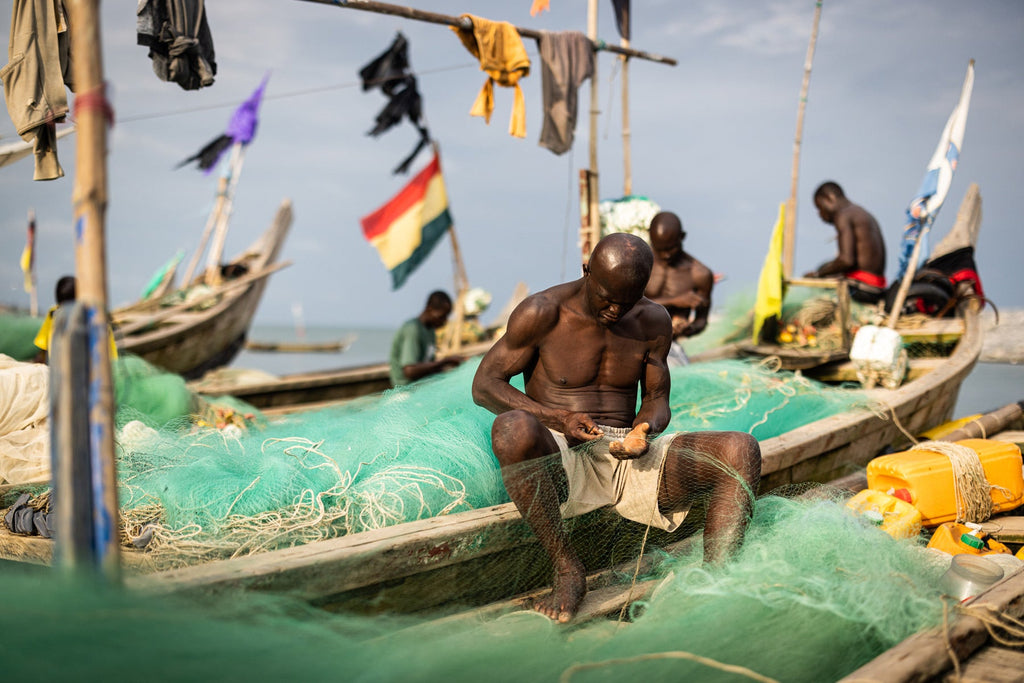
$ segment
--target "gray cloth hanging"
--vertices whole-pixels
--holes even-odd
[[[539,50],[541,59],[542,93],[544,115],[539,144],[559,156],[572,148],[577,116],[577,92],[580,85],[587,79],[592,77],[594,69],[594,55],[591,41],[583,34],[577,31],[554,32],[540,31]]]

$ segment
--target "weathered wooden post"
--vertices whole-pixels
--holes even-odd
[[[57,544],[82,541],[74,550],[58,547],[59,563],[71,569],[91,569],[111,580],[120,579],[119,528],[113,425],[113,397],[110,366],[110,344],[105,261],[105,214],[107,201],[106,130],[113,117],[104,90],[99,7],[99,0],[68,0],[72,53],[72,70],[77,93],[74,104],[78,133],[73,203],[77,304],[68,312],[72,329],[85,330],[63,340],[68,364],[59,370],[64,398],[60,400],[70,425],[80,425],[59,435],[67,442],[53,444],[56,470],[53,476],[59,487],[55,503],[64,527],[58,526]],[[83,410],[87,415],[87,439],[81,432]],[[82,519],[78,513],[91,508],[91,518]],[[83,341],[86,367],[81,368]]]

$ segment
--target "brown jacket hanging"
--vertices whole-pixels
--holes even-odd
[[[74,89],[70,79],[69,36],[66,14],[61,0],[14,0],[9,47],[9,63],[0,70],[8,112],[20,136],[27,142],[34,141],[35,165],[34,180],[52,180],[64,175],[57,156],[55,123],[63,121],[69,111],[66,86]]]
[[[488,78],[477,97],[471,109],[470,115],[484,117],[488,124],[494,107],[493,86],[495,82],[502,86],[515,88],[514,102],[509,131],[512,136],[526,137],[525,101],[518,81],[529,74],[530,61],[516,27],[507,22],[496,22],[464,13],[460,18],[472,20],[472,29],[452,27],[464,45],[480,62],[481,69],[488,74]]]

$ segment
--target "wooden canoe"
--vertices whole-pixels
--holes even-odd
[[[112,311],[115,337],[119,351],[140,356],[154,365],[189,378],[198,377],[209,370],[229,363],[242,348],[269,276],[289,264],[277,260],[291,224],[292,216],[291,202],[286,199],[280,207],[270,227],[247,249],[227,264],[223,270],[228,273],[240,273],[187,298],[182,303],[163,308],[159,302],[144,301]]]
[[[247,341],[244,348],[251,351],[264,352],[293,353],[325,353],[344,352],[352,343],[351,337],[327,342],[291,342]]]
[[[128,578],[130,584],[153,590],[213,590],[242,587],[289,594],[317,604],[333,604],[348,609],[370,604],[383,608],[416,611],[440,607],[452,601],[494,601],[502,596],[459,595],[454,588],[467,570],[508,563],[513,556],[541,552],[512,503],[422,520],[262,554]],[[974,366],[981,351],[982,333],[976,304],[962,309],[959,341],[943,363],[932,363],[897,390],[872,390],[882,411],[859,410],[828,417],[762,442],[762,492],[793,483],[832,481],[856,471],[889,446],[906,444],[906,433],[917,434],[950,420],[961,384]]]
[[[388,363],[376,363],[331,370],[292,374],[271,380],[263,380],[240,384],[219,379],[202,379],[189,383],[189,389],[197,393],[209,395],[231,395],[269,413],[307,409],[378,393],[392,388]],[[460,351],[461,355],[470,356],[484,353],[493,341],[464,346]]]

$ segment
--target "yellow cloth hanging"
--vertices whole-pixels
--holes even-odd
[[[515,27],[507,22],[496,22],[464,13],[460,18],[472,21],[472,29],[452,27],[467,50],[480,61],[480,68],[489,75],[470,111],[471,116],[482,116],[488,124],[494,108],[493,86],[495,82],[506,87],[515,87],[514,101],[509,130],[510,135],[521,138],[526,136],[525,100],[518,81],[529,74],[530,62],[521,38]]]
[[[753,343],[759,343],[759,336],[764,323],[772,317],[781,318],[784,293],[783,268],[782,258],[785,217],[785,203],[780,203],[777,221],[772,234],[769,246],[760,275],[754,310],[753,331]]]

